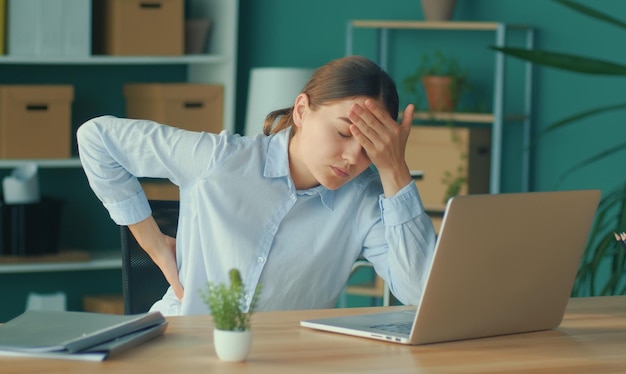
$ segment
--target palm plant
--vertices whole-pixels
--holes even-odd
[[[600,202],[597,214],[578,273],[572,295],[577,296],[592,295],[608,295],[623,294],[626,290],[623,280],[625,258],[625,254],[617,244],[613,232],[622,232],[626,226],[626,181],[605,194]],[[490,47],[494,50],[535,64],[579,73],[606,76],[626,76],[626,65],[589,57],[535,49]],[[577,121],[603,113],[626,109],[626,102],[607,105],[571,115],[547,127],[540,135],[564,128]],[[626,30],[626,23],[599,11],[570,0],[552,0],[557,3],[599,21],[621,28]],[[584,167],[588,166],[618,152],[626,150],[626,142],[602,150],[593,156],[574,165],[564,172],[560,180]],[[608,274],[600,275],[603,269],[608,269]]]

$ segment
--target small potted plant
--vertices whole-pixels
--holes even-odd
[[[200,290],[201,297],[210,310],[214,324],[214,344],[217,355],[222,361],[245,361],[250,351],[252,338],[251,327],[251,318],[256,306],[261,287],[257,287],[251,298],[250,304],[246,312],[246,292],[239,269],[230,269],[229,274],[229,284],[209,282],[205,290]]]
[[[429,110],[433,112],[452,112],[456,108],[461,91],[465,78],[465,74],[460,67],[459,63],[455,58],[444,55],[440,50],[436,50],[432,56],[427,54],[423,55],[420,64],[414,73],[406,77],[403,82],[404,86],[406,92],[412,95],[419,101],[420,84],[422,85],[427,99]]]
[[[467,89],[466,74],[461,68],[456,58],[448,56],[438,49],[432,54],[424,54],[415,72],[404,79],[404,90],[413,97],[416,103],[416,107],[420,107],[422,87],[426,97],[429,110],[433,116],[436,112],[451,113],[457,108],[460,95],[463,90]],[[461,153],[459,164],[454,171],[446,170],[440,179],[445,188],[443,204],[447,203],[448,199],[458,194],[467,183],[467,173],[464,166],[464,160],[468,158],[466,153]],[[449,129],[452,142],[458,146],[460,141],[455,128],[453,119],[449,117],[445,124]]]

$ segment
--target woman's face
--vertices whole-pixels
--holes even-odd
[[[302,94],[297,97],[294,109],[294,123],[297,127],[296,132],[290,143],[289,150],[290,167],[291,175],[297,189],[311,188],[320,184],[331,190],[335,190],[351,180],[368,168],[371,162],[361,146],[352,135],[349,129],[351,122],[348,118],[348,113],[353,104],[357,103],[364,105],[365,97],[349,98],[320,106],[314,110],[309,106],[307,95]]]

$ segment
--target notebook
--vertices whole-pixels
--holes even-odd
[[[448,201],[422,297],[417,309],[381,313],[306,320],[301,321],[301,326],[315,329],[413,345],[434,343],[544,330],[556,328],[561,323],[601,195],[599,190],[540,192],[456,196]]]
[[[0,356],[12,356],[53,358],[96,361],[100,361],[131,348],[164,333],[168,321],[158,312],[154,312],[131,315],[120,315],[86,312],[38,310],[29,310],[0,326]]]

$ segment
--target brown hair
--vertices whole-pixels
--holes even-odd
[[[392,78],[376,64],[365,57],[357,56],[349,56],[334,60],[318,68],[301,92],[307,95],[311,106],[314,110],[319,106],[342,99],[360,96],[364,96],[380,100],[394,120],[398,119],[399,101],[396,86]],[[263,130],[265,135],[276,133],[293,125],[293,105],[292,107],[276,110],[268,114],[265,120]]]

